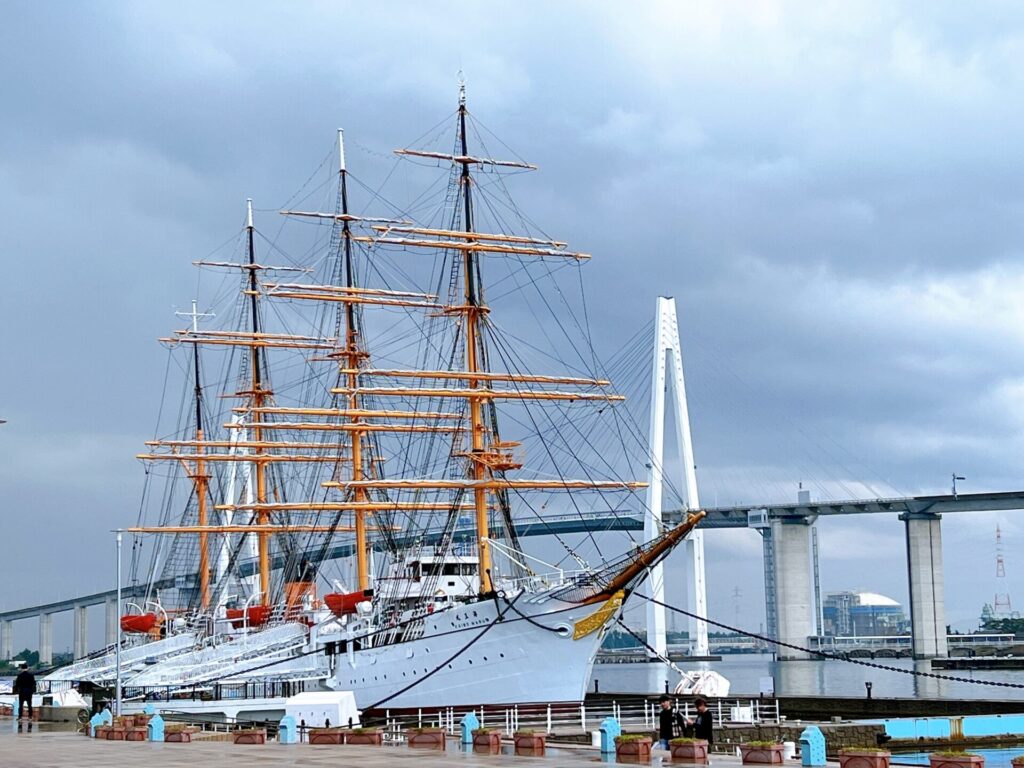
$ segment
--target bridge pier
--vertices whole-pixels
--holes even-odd
[[[900,515],[900,520],[905,521],[906,533],[911,626],[914,659],[925,659],[948,656],[948,645],[944,597],[944,579],[940,520],[942,515],[926,512],[908,512]]]
[[[76,605],[73,610],[73,657],[75,661],[85,657],[88,653],[87,628],[87,606],[81,605]]]
[[[39,616],[39,644],[38,648],[39,658],[39,664],[43,666],[50,666],[53,662],[53,646],[52,613],[41,613]]]
[[[0,661],[5,661],[10,660],[13,656],[13,622],[9,620],[0,620]]]
[[[792,516],[771,519],[772,562],[777,630],[777,637],[781,642],[805,648],[808,644],[808,637],[814,633],[814,619],[812,599],[812,573],[810,551],[810,530],[815,518],[806,516]],[[812,658],[808,652],[779,646],[776,651],[778,660],[795,660]]]
[[[116,644],[119,618],[117,614],[117,603],[115,599],[107,599],[105,603],[105,646],[109,647]]]

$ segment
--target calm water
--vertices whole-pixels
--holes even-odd
[[[713,669],[731,681],[731,695],[757,695],[761,677],[773,676],[777,695],[865,696],[865,682],[871,681],[873,697],[956,699],[1020,699],[1024,711],[1024,688],[1008,689],[959,681],[941,680],[892,671],[885,671],[847,662],[831,660],[773,662],[768,655],[738,654],[724,656],[721,662],[676,662],[681,669]],[[650,693],[663,691],[667,680],[673,687],[679,676],[660,663],[595,664],[589,690],[594,690],[594,679],[598,680],[602,692]],[[979,681],[992,680],[1017,683],[1024,686],[1024,671],[938,671],[938,673]],[[908,659],[884,659],[877,662],[907,671],[931,672],[930,663]]]

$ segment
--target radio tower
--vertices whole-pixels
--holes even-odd
[[[997,522],[996,531],[996,590],[993,607],[993,614],[997,617],[1012,615],[1012,610],[1009,592],[1006,587],[1005,568],[1002,548],[1001,531]]]

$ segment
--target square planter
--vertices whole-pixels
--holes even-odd
[[[124,740],[125,738],[126,728],[116,725],[109,728],[107,732],[107,740]]]
[[[345,734],[342,728],[310,728],[308,736],[308,740],[310,744],[340,745],[345,743]]]
[[[984,768],[985,760],[984,756],[970,754],[955,755],[951,754],[933,753],[929,755],[929,760],[931,768]]]
[[[184,729],[169,732],[165,731],[164,739],[165,743],[192,743],[192,731]]]
[[[126,729],[124,739],[126,741],[148,741],[148,727],[144,726],[133,726]]]
[[[698,764],[707,764],[708,760],[708,749],[709,745],[706,740],[693,740],[691,741],[670,741],[669,746],[671,753],[671,758],[673,762],[686,762]]]
[[[423,729],[419,731],[409,731],[407,741],[409,748],[432,749],[442,751],[446,750],[446,732],[442,729]]]
[[[500,732],[477,732],[473,734],[473,751],[486,754],[500,754],[501,750],[501,736]]]
[[[783,744],[774,744],[766,746],[759,746],[744,744],[740,744],[742,765],[779,765],[783,764]]]
[[[239,730],[232,732],[233,744],[266,744],[266,729],[247,729],[245,730]]]
[[[652,738],[624,739],[616,737],[616,761],[623,763],[646,763],[650,762],[651,756]]]
[[[353,731],[345,733],[345,743],[349,745],[358,745],[381,746],[383,742],[383,733],[379,731]]]
[[[516,733],[514,736],[514,754],[520,755],[542,756],[545,754],[546,734],[532,734]]]
[[[153,715],[143,714],[140,715],[135,715],[133,718],[133,725],[139,727],[146,727]]]
[[[839,753],[840,768],[889,768],[891,755],[887,750],[853,749],[841,749]]]
[[[112,726],[105,726],[96,726],[94,729],[94,736],[96,739],[100,739],[104,740],[108,739],[108,734],[111,729],[112,731]]]

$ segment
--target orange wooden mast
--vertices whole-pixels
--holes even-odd
[[[366,432],[363,428],[364,420],[358,413],[360,408],[356,372],[367,355],[360,349],[361,343],[354,302],[367,298],[367,294],[356,295],[355,271],[353,263],[351,221],[345,217],[342,221],[342,241],[344,261],[344,291],[327,293],[343,300],[345,336],[344,360],[349,370],[354,372],[347,375],[347,380],[352,391],[347,394],[347,409],[354,414],[350,416],[352,463],[352,481],[357,483],[363,480],[363,443]],[[366,517],[368,513],[365,508],[356,507],[354,512],[355,524],[355,547],[358,590],[364,591],[370,589],[370,582]],[[347,172],[345,158],[343,129],[338,129],[339,179],[341,202],[341,215],[348,217]],[[357,505],[365,504],[368,500],[366,488],[356,487],[352,496]],[[370,300],[402,303],[408,299],[381,298],[375,295]]]

